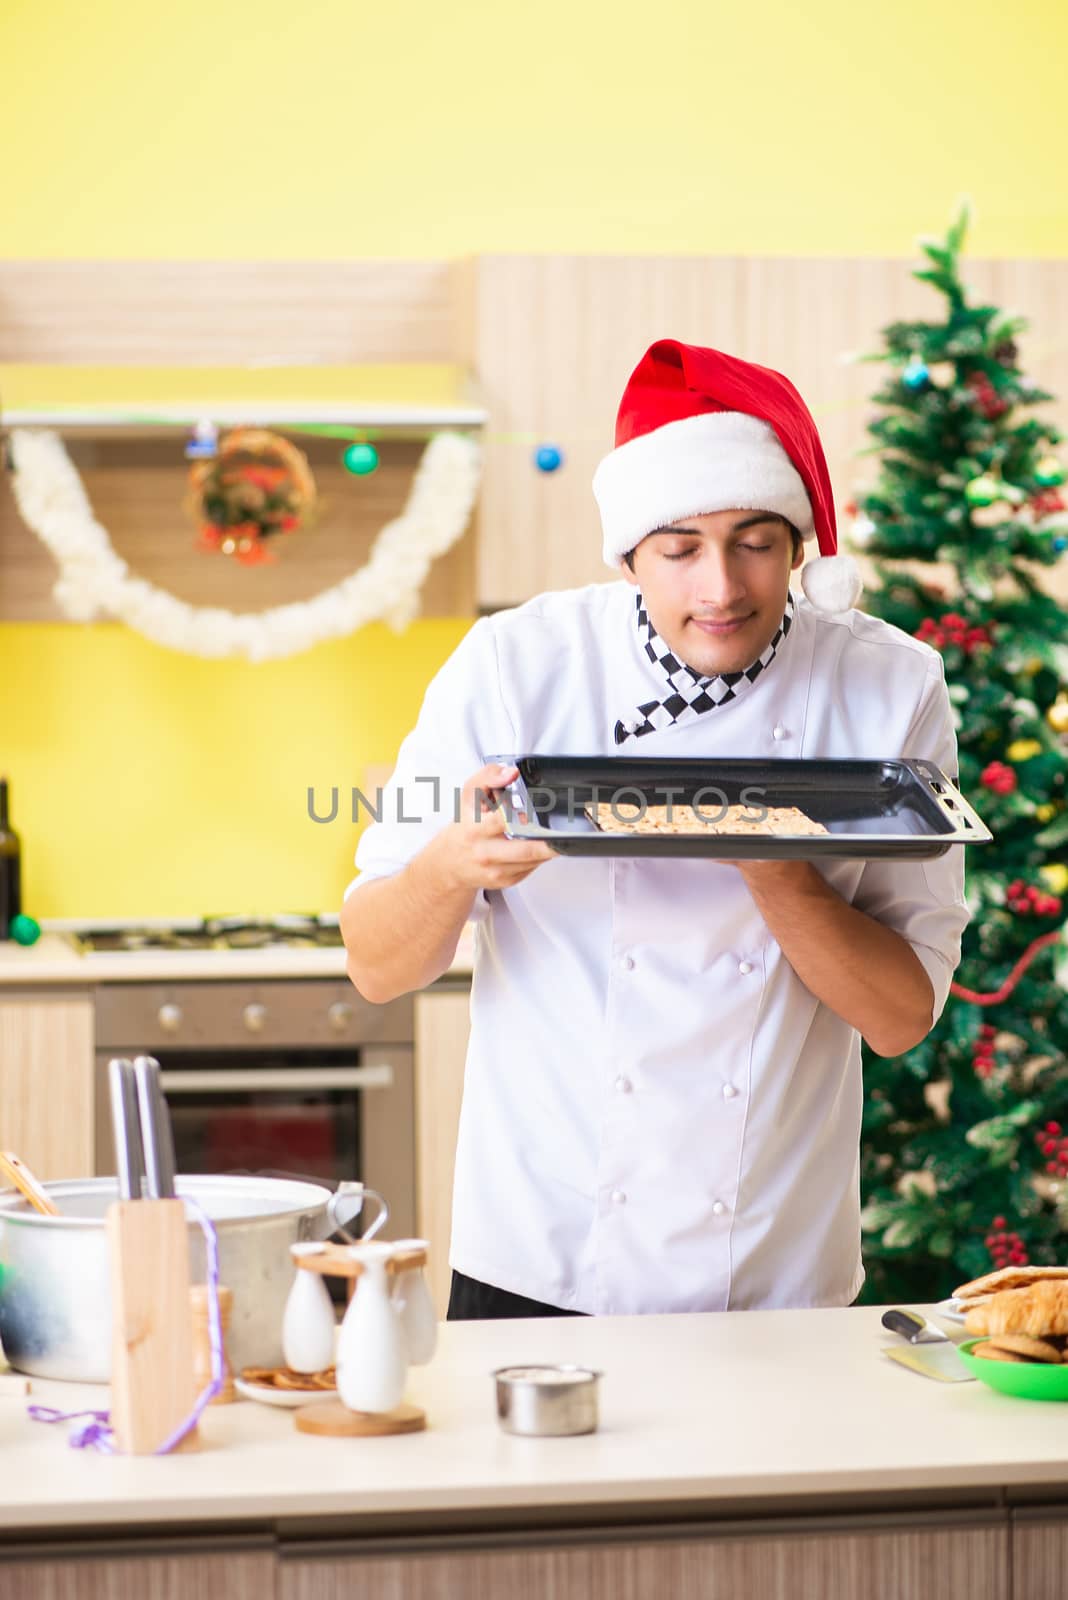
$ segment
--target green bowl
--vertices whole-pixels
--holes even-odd
[[[1014,1397],[1044,1401],[1068,1401],[1068,1365],[1024,1362],[1005,1362],[972,1355],[973,1346],[984,1342],[983,1337],[962,1341],[957,1347],[961,1359],[974,1375],[994,1390]]]

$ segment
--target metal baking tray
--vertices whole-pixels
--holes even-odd
[[[920,860],[941,856],[953,845],[990,842],[993,835],[939,767],[924,759],[848,760],[762,759],[680,759],[536,755],[490,755],[485,759],[518,766],[519,778],[501,796],[508,838],[543,841],[560,855],[692,857],[770,859],[866,858]],[[649,805],[692,804],[713,818],[721,805],[794,806],[829,829],[829,835],[761,835],[699,832],[653,835],[600,830],[584,809],[598,801],[625,806],[643,801]]]

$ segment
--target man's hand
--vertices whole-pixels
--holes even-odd
[[[511,840],[504,837],[508,814],[495,797],[519,776],[517,767],[489,764],[471,776],[464,785],[461,801],[461,821],[442,830],[428,848],[435,858],[435,867],[450,884],[472,890],[497,890],[511,887],[521,882],[543,863],[554,858],[555,853],[546,844],[531,841]],[[525,814],[518,813],[521,821],[527,821]]]

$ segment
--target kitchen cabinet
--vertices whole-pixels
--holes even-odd
[[[3,1600],[257,1600],[271,1600],[275,1592],[276,1564],[271,1540],[212,1541],[218,1548],[197,1551],[195,1538],[179,1542],[159,1541],[154,1549],[140,1553],[135,1542],[72,1549],[62,1555],[6,1559],[0,1551],[0,1595]]]
[[[418,1235],[432,1241],[427,1277],[439,1319],[444,1319],[448,1302],[450,1278],[448,1252],[451,1229],[453,1171],[469,1029],[470,985],[466,984],[440,984],[418,996],[415,1003],[416,1151]]]
[[[17,1153],[42,1180],[85,1175],[93,1171],[94,1094],[93,1089],[93,1004],[89,990],[75,987],[5,987],[0,993],[0,1145]]]
[[[845,1600],[896,1600],[916,1596],[967,1596],[967,1600],[1009,1600],[1008,1529],[995,1524],[963,1529],[924,1527],[836,1531],[833,1525],[780,1535],[757,1523],[744,1537],[652,1537],[591,1541],[578,1536],[573,1543],[516,1536],[509,1547],[421,1553],[417,1545],[405,1553],[380,1556],[323,1552],[312,1559],[282,1555],[276,1600],[378,1600],[382,1596],[404,1595],[406,1600],[466,1600],[470,1596],[552,1597],[556,1600],[642,1600],[657,1593],[679,1600]],[[1018,1600],[1048,1592],[1017,1587]]]

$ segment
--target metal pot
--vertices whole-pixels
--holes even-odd
[[[105,1212],[119,1196],[115,1178],[55,1181],[43,1185],[61,1213],[57,1218],[37,1213],[15,1191],[0,1191],[0,1345],[12,1367],[35,1376],[89,1382],[108,1382],[111,1363],[111,1297]],[[226,1349],[232,1368],[283,1365],[281,1331],[285,1303],[294,1275],[288,1246],[299,1241],[324,1238],[340,1225],[333,1208],[350,1193],[357,1204],[347,1206],[349,1217],[361,1208],[362,1185],[342,1185],[336,1195],[312,1182],[257,1177],[209,1175],[178,1177],[176,1192],[197,1202],[217,1226],[221,1282],[231,1289],[234,1300]],[[199,1225],[191,1219],[189,1230],[192,1283],[205,1281],[204,1239]]]

